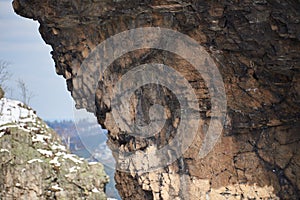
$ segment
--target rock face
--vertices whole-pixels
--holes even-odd
[[[161,148],[174,137],[180,119],[180,105],[176,95],[162,85],[148,84],[135,91],[130,100],[128,112],[123,111],[123,117],[132,121],[142,119],[138,122],[143,125],[148,124],[150,107],[155,103],[164,106],[166,123],[163,129],[149,138],[134,137],[132,131],[122,129],[116,124],[112,111],[113,88],[124,74],[138,65],[149,63],[160,63],[170,66],[182,74],[194,90],[199,104],[200,128],[189,147],[178,160],[157,170],[139,173],[141,166],[157,161],[144,159],[130,164],[126,171],[118,170],[115,177],[119,192],[123,199],[298,199],[300,195],[300,154],[299,150],[300,134],[300,56],[300,5],[299,1],[206,1],[194,0],[174,1],[166,0],[138,1],[134,0],[98,1],[40,1],[14,0],[13,5],[15,10],[19,15],[36,20],[40,23],[40,32],[46,43],[52,46],[57,73],[64,76],[78,108],[85,108],[92,112],[96,109],[98,121],[109,130],[109,146],[116,150],[114,156],[118,164],[122,161],[121,156],[125,152],[134,152],[140,154]],[[227,103],[226,122],[221,136],[211,152],[203,158],[199,158],[198,154],[209,123],[217,117],[212,114],[213,107],[211,103],[212,94],[202,76],[182,57],[166,51],[148,48],[131,51],[114,60],[105,73],[100,73],[96,82],[88,75],[78,81],[78,74],[84,61],[99,44],[111,36],[126,30],[142,27],[159,27],[175,30],[196,40],[211,56],[222,76],[226,92]],[[125,42],[114,44],[115,51],[125,49],[131,44]],[[107,60],[109,55],[104,54],[99,60]],[[145,42],[152,35],[143,35]],[[91,101],[86,101],[83,97],[93,97]],[[172,42],[180,45],[180,40],[176,39]],[[172,82],[172,78],[165,77],[166,81]],[[154,159],[162,161],[159,155]],[[186,132],[187,137],[193,133]]]
[[[0,164],[0,199],[6,200],[13,199],[30,199],[34,200],[47,199],[106,199],[104,191],[104,187],[108,180],[101,163],[89,163],[78,157],[69,153],[67,149],[62,145],[56,133],[51,129],[36,115],[34,111],[19,101],[15,101],[4,98],[0,100],[0,107],[1,111],[0,118]]]

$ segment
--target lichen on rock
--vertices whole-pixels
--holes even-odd
[[[62,199],[107,199],[104,192],[105,184],[108,182],[108,178],[104,171],[103,165],[99,163],[91,165],[86,161],[70,153],[62,144],[57,134],[51,129],[39,118],[31,108],[21,102],[4,98],[0,99],[0,149],[0,198],[4,200],[13,199]]]

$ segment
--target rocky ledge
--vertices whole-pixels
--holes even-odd
[[[19,15],[36,20],[41,24],[39,30],[44,41],[51,46],[57,73],[64,76],[78,108],[85,108],[96,113],[99,123],[109,130],[109,144],[111,149],[115,150],[114,158],[120,164],[122,154],[134,152],[141,155],[161,148],[175,136],[180,120],[180,106],[174,93],[162,85],[145,85],[134,92],[127,107],[120,110],[123,118],[145,125],[149,124],[149,113],[152,104],[159,104],[164,107],[166,115],[166,126],[158,133],[147,139],[133,136],[134,132],[119,127],[113,116],[113,90],[122,76],[135,67],[147,63],[160,63],[171,67],[182,75],[194,91],[199,104],[200,128],[188,149],[179,159],[160,169],[141,174],[136,171],[152,162],[161,161],[163,155],[159,155],[153,160],[141,159],[135,162],[130,162],[126,171],[118,170],[115,177],[120,195],[125,199],[285,199],[300,199],[300,154],[299,150],[300,136],[300,57],[300,20],[299,1],[288,0],[284,1],[275,0],[241,1],[159,0],[144,1],[138,0],[63,1],[14,0],[13,5],[15,10]],[[98,45],[109,37],[127,30],[142,27],[157,27],[175,30],[192,38],[199,43],[211,57],[222,76],[226,93],[227,103],[226,120],[222,134],[212,151],[202,159],[198,155],[209,124],[216,116],[211,113],[214,108],[211,103],[212,94],[201,76],[189,62],[171,52],[148,48],[131,51],[114,60],[104,73],[100,74],[97,80],[92,80],[93,70],[78,81],[80,71],[85,59],[89,57]],[[99,61],[105,61],[114,53],[127,48],[132,43],[125,41],[113,44],[115,51],[111,54],[105,50]],[[171,50],[192,54],[188,49],[179,49],[176,45]],[[140,41],[149,41],[150,34],[144,34]],[[173,78],[166,76],[163,80],[176,84]],[[181,44],[181,41],[175,38],[169,44]],[[188,139],[193,132],[184,131]],[[179,96],[186,96],[185,89]],[[89,101],[85,101],[84,97],[92,97]],[[171,150],[170,157],[177,153]]]

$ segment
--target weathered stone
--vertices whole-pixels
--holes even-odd
[[[152,86],[146,86],[135,93],[130,102],[130,112],[124,114],[124,118],[130,120],[143,116],[140,122],[146,124],[149,117],[142,112],[155,103],[161,104],[169,110],[167,120],[169,130],[163,129],[150,140],[128,137],[130,133],[120,129],[115,122],[111,112],[113,88],[117,81],[130,69],[144,63],[161,63],[170,66],[183,75],[193,87],[199,103],[201,120],[200,125],[201,129],[193,139],[193,143],[180,159],[166,167],[157,171],[141,174],[135,173],[136,168],[131,166],[129,173],[117,171],[115,178],[120,195],[125,199],[237,199],[247,198],[276,199],[298,199],[300,195],[299,190],[299,131],[300,96],[299,89],[300,77],[299,73],[300,67],[300,27],[299,1],[200,1],[196,0],[182,1],[105,1],[27,1],[15,0],[13,4],[15,10],[19,15],[39,21],[41,34],[46,43],[52,46],[57,73],[67,78],[68,88],[74,97],[77,107],[93,111],[97,108],[98,121],[109,129],[109,145],[121,151],[146,151],[155,144],[162,148],[174,135],[178,124],[180,105],[176,104],[176,98],[171,92],[162,87],[154,90]],[[193,38],[212,56],[223,78],[227,97],[227,114],[226,129],[213,150],[204,159],[199,159],[198,155],[207,127],[213,118],[211,110],[211,95],[203,78],[187,61],[171,53],[153,49],[143,49],[128,53],[115,60],[106,73],[100,75],[99,83],[95,83],[87,77],[80,83],[74,81],[83,61],[96,46],[111,36],[126,30],[135,28],[156,26],[176,30]],[[93,84],[97,84],[96,101],[86,101],[84,97],[95,97]],[[105,60],[111,56],[107,50],[101,59]],[[126,41],[122,44],[116,44],[121,49],[126,49]],[[179,40],[173,40],[173,44],[180,44]],[[115,153],[115,159],[119,161],[119,155]],[[145,166],[142,160],[138,167]],[[170,158],[173,152],[168,151]],[[151,38],[145,34],[145,39]]]

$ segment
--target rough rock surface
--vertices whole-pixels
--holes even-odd
[[[296,199],[300,198],[300,154],[299,150],[300,136],[300,55],[300,2],[292,0],[282,1],[277,0],[243,1],[158,0],[147,1],[121,0],[83,1],[79,0],[69,1],[58,0],[54,1],[22,0],[14,0],[13,5],[15,10],[19,15],[39,21],[41,34],[46,43],[52,46],[57,73],[64,76],[78,108],[84,107],[90,110],[96,105],[98,121],[110,131],[109,136],[110,147],[126,151],[147,151],[152,144],[164,145],[168,140],[165,129],[149,141],[139,140],[118,129],[112,118],[111,109],[111,91],[114,84],[127,70],[140,64],[154,62],[171,66],[184,75],[196,92],[201,107],[202,131],[212,118],[210,114],[211,107],[209,95],[201,77],[188,63],[181,58],[168,52],[151,49],[138,50],[128,53],[115,61],[110,67],[110,72],[99,84],[94,105],[86,104],[77,96],[76,91],[81,91],[83,96],[90,96],[93,89],[89,79],[84,79],[84,89],[74,82],[79,67],[95,47],[110,36],[132,28],[158,26],[176,30],[193,38],[207,50],[217,64],[224,81],[227,98],[227,117],[225,129],[215,148],[203,159],[197,158],[204,132],[199,132],[187,152],[176,162],[160,170],[138,175],[132,167],[131,173],[117,172],[115,177],[120,195],[125,199]],[[135,109],[126,117],[133,118],[141,113],[146,112],[152,102],[150,97],[157,96],[160,104],[169,109],[168,122],[174,125],[170,135],[176,130],[176,114],[177,104],[170,104],[175,97],[167,90],[160,88],[154,91],[152,87],[144,87],[134,95],[131,106]],[[142,109],[138,107],[140,99],[149,99],[142,102]],[[118,153],[115,157],[118,162]]]
[[[56,199],[60,200],[67,199],[106,199],[104,191],[105,184],[109,181],[105,173],[102,164],[98,163],[89,163],[78,157],[69,153],[67,149],[63,146],[56,133],[45,124],[35,113],[32,109],[20,102],[3,98],[0,101],[0,199],[4,200],[17,199],[31,200],[50,199]]]

